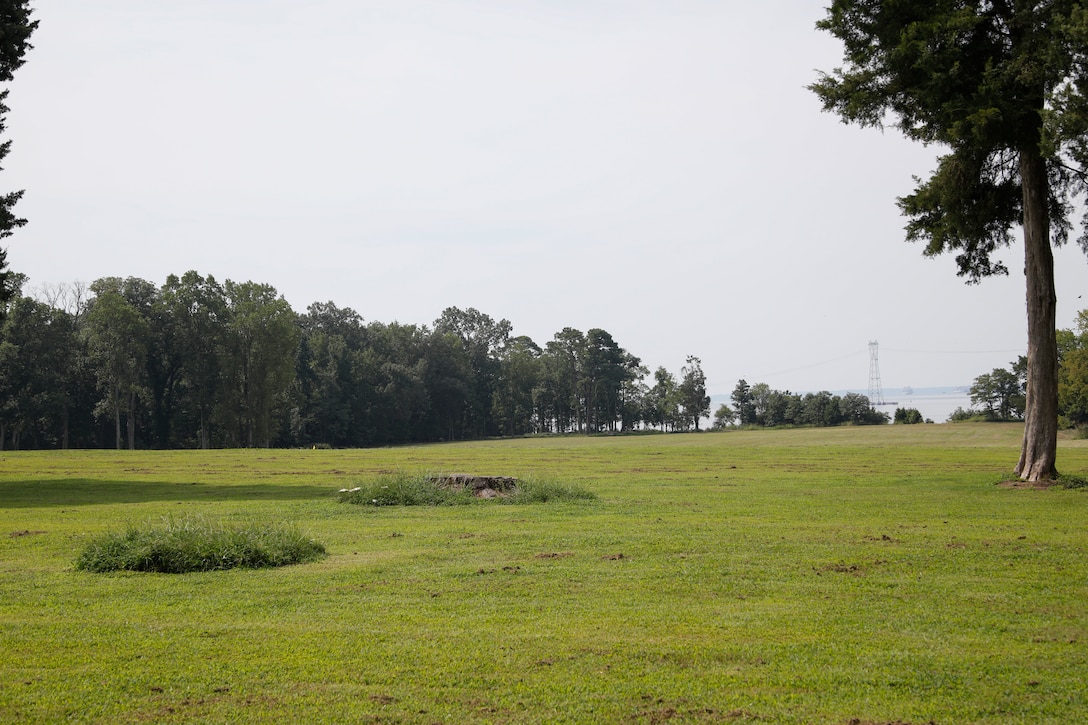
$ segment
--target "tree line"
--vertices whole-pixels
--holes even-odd
[[[746,380],[740,379],[731,394],[732,407],[722,403],[715,412],[714,427],[720,429],[734,425],[762,427],[797,426],[827,427],[848,424],[860,425],[883,424],[889,421],[888,415],[876,410],[867,396],[857,393],[850,393],[840,396],[827,391],[800,394],[777,390],[764,383],[749,385]]]
[[[4,307],[0,335],[0,445],[20,448],[118,447],[155,448],[366,446],[535,434],[697,429],[710,404],[700,360],[690,355],[677,377],[662,367],[652,373],[602,329],[564,328],[542,346],[525,336],[514,336],[509,320],[496,320],[476,309],[447,308],[432,325],[366,322],[358,312],[329,303],[314,303],[298,314],[272,286],[253,282],[222,282],[192,271],[158,286],[144,279],[107,277],[86,285],[59,285],[28,296],[19,291]]]
[[[1088,310],[1081,310],[1078,315],[1073,329],[1060,329],[1056,331],[1058,355],[1058,422],[1060,427],[1088,431]],[[995,422],[1020,421],[1024,419],[1026,403],[1027,360],[1025,356],[1020,356],[1005,368],[996,368],[975,378],[969,390],[972,407],[966,410],[959,408],[948,418],[951,422],[974,421],[990,421]]]

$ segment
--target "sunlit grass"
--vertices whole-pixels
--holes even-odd
[[[1082,685],[1088,657],[1088,496],[1083,490],[1001,488],[1017,458],[1020,428],[1006,425],[945,425],[604,438],[533,439],[356,451],[277,451],[0,453],[0,722],[490,722],[1029,723],[1088,722],[1088,697]],[[79,572],[72,563],[88,542],[134,523],[196,516],[229,525],[288,520],[327,548],[326,558],[291,567],[196,572],[184,575]],[[481,472],[562,482],[594,494],[597,500],[549,500],[546,505],[348,506],[336,492],[402,472],[415,476],[433,471]],[[1058,467],[1069,477],[1088,473],[1088,441],[1061,440]]]

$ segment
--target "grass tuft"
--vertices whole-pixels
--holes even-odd
[[[1063,488],[1068,489],[1081,489],[1088,488],[1088,478],[1078,475],[1061,473],[1057,480],[1058,484]]]
[[[598,499],[597,495],[593,492],[575,485],[561,483],[548,479],[528,478],[520,481],[517,487],[509,496],[495,499],[501,503],[512,504],[528,504],[543,503],[551,501],[594,501]]]
[[[448,506],[473,504],[477,499],[468,491],[461,491],[445,488],[425,474],[394,473],[383,475],[373,481],[340,493],[339,502],[361,505],[380,506]]]
[[[492,502],[504,504],[533,504],[554,501],[588,501],[597,499],[596,494],[583,488],[546,479],[533,478],[521,479],[515,488],[491,499],[478,498],[469,490],[451,489],[438,482],[435,476],[424,474],[397,473],[384,475],[372,482],[341,491],[339,497],[340,502],[360,505],[379,506],[450,506]]]
[[[165,517],[161,526],[130,527],[124,533],[111,533],[92,539],[77,558],[76,569],[96,573],[122,570],[167,573],[181,573],[239,568],[264,568],[311,562],[323,557],[326,552],[323,545],[303,535],[297,528],[285,525],[259,524],[229,525],[200,516],[188,516],[178,519]]]

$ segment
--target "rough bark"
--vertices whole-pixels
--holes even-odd
[[[120,404],[119,397],[114,400],[115,424],[115,444],[116,450],[121,450],[122,446],[122,441],[120,417]]]
[[[135,450],[135,429],[136,407],[137,398],[135,390],[129,392],[128,413],[126,422],[127,426],[127,434],[128,450]]]
[[[1036,148],[1021,151],[1020,167],[1023,192],[1023,219],[1028,330],[1025,424],[1021,455],[1015,471],[1020,478],[1028,482],[1056,478],[1056,451],[1058,403],[1057,394],[1058,367],[1056,333],[1056,299],[1053,252],[1050,246],[1046,165]]]

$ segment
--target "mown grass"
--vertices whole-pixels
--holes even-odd
[[[0,454],[0,722],[393,722],[1060,723],[1088,721],[1088,697],[1082,685],[1088,654],[1088,494],[1082,490],[1017,490],[998,487],[1016,461],[1019,427],[1003,425],[945,425],[585,439],[535,439],[358,451],[63,452]],[[328,548],[327,558],[300,566],[193,573],[181,577],[142,573],[89,574],[75,569],[72,558],[88,540],[132,522],[195,515],[233,521],[293,521]],[[596,494],[597,501],[549,501],[547,506],[344,506],[335,492],[397,471],[476,471],[565,482]],[[1062,440],[1058,466],[1070,477],[1088,472],[1088,441]]]

